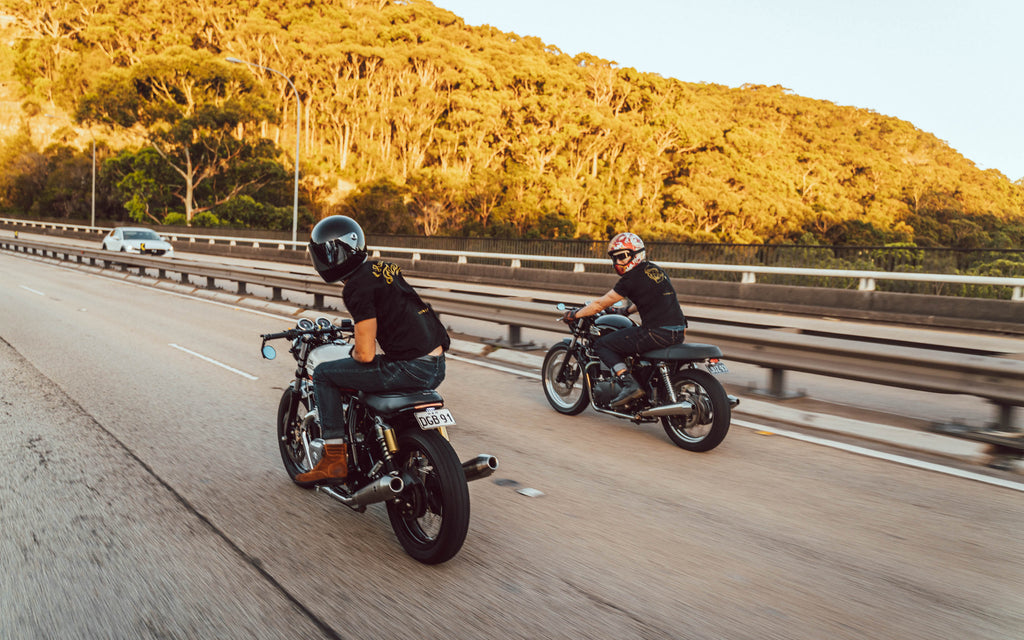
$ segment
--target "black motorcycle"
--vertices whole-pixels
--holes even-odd
[[[710,451],[721,443],[730,429],[731,408],[739,403],[739,399],[728,394],[713,374],[727,373],[720,349],[714,345],[695,343],[681,343],[626,358],[625,364],[646,394],[620,407],[612,408],[610,404],[620,390],[612,373],[595,354],[593,344],[598,338],[637,324],[627,317],[608,310],[569,322],[571,336],[552,346],[545,357],[542,368],[542,383],[547,400],[556,411],[568,415],[580,414],[588,405],[598,412],[630,420],[635,423],[652,423],[660,420],[669,438],[681,448],[696,452]],[[579,309],[558,304],[560,311]]]
[[[303,317],[293,329],[261,336],[263,358],[274,359],[276,350],[266,342],[277,339],[290,340],[290,352],[297,362],[295,377],[281,397],[277,418],[277,435],[284,467],[294,482],[304,488],[315,489],[362,513],[372,503],[385,502],[392,528],[406,553],[425,564],[443,563],[453,557],[462,547],[468,531],[470,504],[467,482],[491,475],[498,465],[496,457],[484,454],[461,464],[448,439],[448,428],[457,423],[438,392],[429,388],[388,392],[343,394],[348,448],[348,474],[344,480],[318,484],[298,482],[296,476],[313,468],[323,455],[324,446],[312,384],[312,372],[319,363],[350,356],[354,326],[350,319],[343,319],[338,326],[323,317],[314,322]]]

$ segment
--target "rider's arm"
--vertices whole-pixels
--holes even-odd
[[[351,356],[357,361],[367,363],[372,361],[375,357],[376,347],[377,319],[375,317],[357,322],[354,327],[355,332],[354,341],[354,345]]]
[[[606,294],[597,300],[591,302],[574,313],[576,317],[584,317],[593,315],[625,298],[613,290],[609,290]]]

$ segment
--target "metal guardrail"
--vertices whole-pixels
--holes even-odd
[[[1011,300],[1024,303],[1024,277],[1000,277],[852,270],[693,263],[658,262],[664,268],[686,271],[741,273],[741,284],[756,284],[758,275],[785,275],[822,278],[856,279],[859,291],[874,291],[877,281],[896,281],[926,283],[1008,287],[1012,289]],[[423,255],[454,257],[459,264],[467,264],[470,259],[506,262],[513,268],[522,267],[524,263],[573,264],[573,272],[584,272],[588,265],[600,267],[603,272],[608,268],[608,259],[489,253],[453,250],[394,247],[377,247],[372,249],[374,257],[397,254],[409,255],[414,262],[423,259]],[[215,235],[164,233],[172,242],[223,244],[234,246],[267,247],[305,251],[306,242],[298,242]],[[47,222],[0,218],[0,222],[21,226],[47,228],[72,231],[106,233],[109,228]]]
[[[771,371],[770,395],[785,396],[783,377],[788,370],[924,391],[970,395],[988,400],[997,407],[996,429],[1013,431],[1013,409],[1024,405],[1024,362],[988,356],[971,355],[858,341],[849,337],[825,337],[783,332],[767,329],[709,324],[688,329],[688,340],[718,344],[728,359],[760,366]],[[315,277],[255,268],[211,265],[207,263],[108,252],[15,239],[0,239],[0,249],[125,270],[156,271],[159,278],[167,278],[167,273],[177,273],[184,284],[193,276],[207,279],[205,287],[214,288],[216,279],[234,281],[240,295],[246,294],[248,284],[272,288],[272,299],[280,300],[282,289],[313,295],[315,308],[323,308],[326,297],[340,298],[340,289]],[[483,320],[512,327],[551,331],[559,327],[554,321],[560,315],[551,302],[514,300],[481,294],[479,284],[460,291],[458,283],[446,283],[446,290],[423,289],[420,295],[441,314]]]

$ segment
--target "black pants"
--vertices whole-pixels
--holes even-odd
[[[624,367],[624,361],[626,356],[666,347],[683,342],[685,330],[681,328],[671,328],[659,327],[649,328],[641,326],[636,326],[616,331],[595,341],[595,352],[604,364],[615,373]]]
[[[350,357],[318,364],[313,373],[314,392],[324,440],[345,437],[344,412],[338,388],[353,389],[371,393],[399,389],[427,388],[434,389],[445,379],[445,356],[424,356],[413,360],[393,361],[378,355],[371,363],[359,362]]]

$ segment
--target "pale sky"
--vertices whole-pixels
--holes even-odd
[[[746,83],[784,86],[799,95],[867,109],[905,120],[943,140],[982,169],[997,169],[1014,181],[1024,176],[1024,0],[431,0],[473,25],[485,24],[523,36],[536,36],[571,56],[584,51],[627,67],[689,82],[707,82],[736,87]]]

